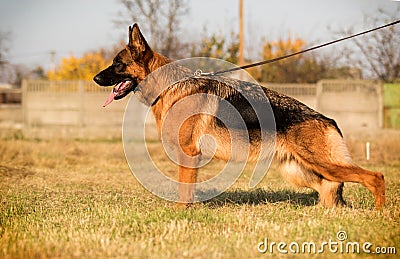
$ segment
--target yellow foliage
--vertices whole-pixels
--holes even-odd
[[[319,62],[313,56],[307,55],[297,55],[290,58],[281,60],[267,65],[254,68],[248,72],[258,81],[274,83],[315,83],[318,79],[328,75],[328,68],[324,64]],[[273,59],[298,52],[305,48],[306,42],[299,38],[293,38],[290,36],[286,39],[280,39],[276,41],[266,41],[263,46],[262,53],[262,60],[268,60]]]
[[[101,53],[87,53],[82,56],[84,57],[78,58],[73,55],[67,58],[62,58],[61,62],[56,71],[48,71],[48,78],[51,80],[92,80],[96,74],[107,66],[107,62],[103,57]]]
[[[278,41],[270,42],[266,42],[263,47],[263,58],[266,59],[271,59],[297,52],[302,50],[306,43],[304,40],[297,38],[293,40],[290,36],[287,40],[279,39]],[[301,57],[299,56],[295,56],[295,58],[299,59]]]

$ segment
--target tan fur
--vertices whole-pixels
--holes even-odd
[[[166,82],[162,82],[162,78],[151,78],[151,73],[172,61],[156,52],[152,51],[138,29],[136,24],[130,30],[130,38],[128,46],[117,55],[118,61],[126,65],[126,72],[139,82],[147,79],[152,87],[144,87],[137,93],[138,97],[152,106],[152,110],[160,136],[173,145],[178,154],[179,170],[179,198],[180,204],[189,204],[193,202],[194,186],[197,176],[197,166],[202,154],[225,160],[229,159],[254,161],[268,157],[268,152],[262,148],[266,143],[261,143],[260,132],[250,130],[245,134],[239,130],[232,133],[227,128],[218,126],[212,116],[218,107],[217,102],[211,98],[199,97],[190,101],[190,105],[178,105],[183,100],[191,95],[202,93],[196,80],[186,84],[176,84],[164,89],[162,83],[166,84],[168,75],[164,78]],[[287,180],[297,186],[311,188],[317,191],[320,197],[319,205],[329,207],[343,205],[342,192],[343,182],[355,182],[360,183],[370,190],[374,195],[376,208],[382,207],[385,202],[385,184],[383,174],[362,169],[353,163],[337,125],[328,119],[314,119],[308,116],[307,119],[294,121],[276,134],[275,157],[281,165],[282,174]],[[315,115],[316,112],[295,100],[275,92],[270,100],[289,109],[295,106]],[[224,88],[220,93],[220,98],[226,98],[231,95],[233,90]],[[188,116],[187,110],[203,107],[202,113]],[[217,87],[208,81],[208,87]],[[149,96],[158,96],[155,102]],[[254,92],[255,99],[261,93]],[[250,87],[247,91],[257,91]],[[245,139],[248,133],[251,140]],[[237,147],[231,148],[235,142]],[[209,152],[215,148],[215,153]],[[97,80],[102,81],[99,76]]]
[[[332,128],[326,127],[315,122],[307,122],[296,126],[285,135],[278,137],[277,154],[278,159],[284,163],[289,163],[283,168],[289,176],[288,178],[293,184],[311,188],[319,192],[320,196],[320,201],[326,206],[331,206],[344,201],[338,201],[337,193],[340,183],[347,182],[355,182],[360,183],[370,190],[374,195],[376,208],[382,207],[385,202],[385,187],[384,178],[381,173],[369,171],[358,167],[351,159],[345,144],[339,133]]]

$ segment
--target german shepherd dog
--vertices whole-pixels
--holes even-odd
[[[345,205],[342,195],[344,182],[353,182],[360,183],[374,194],[375,208],[382,208],[385,203],[385,185],[384,176],[380,173],[362,169],[353,162],[345,145],[342,134],[335,121],[323,115],[294,99],[262,86],[262,90],[267,98],[272,109],[276,126],[276,142],[274,154],[283,174],[288,181],[299,187],[307,187],[313,189],[319,193],[319,206],[330,207]],[[120,99],[137,90],[139,84],[154,71],[173,61],[151,49],[142,34],[137,24],[129,27],[129,42],[126,47],[117,54],[112,64],[94,77],[94,81],[101,86],[110,86],[115,85],[105,105],[114,100]],[[159,94],[148,103],[151,107],[160,135],[164,119],[168,111],[174,104],[186,97],[195,94],[203,93],[217,96],[232,103],[240,112],[249,130],[249,137],[251,141],[250,156],[256,157],[255,153],[259,152],[260,127],[254,126],[254,113],[243,111],[248,109],[249,105],[243,104],[243,99],[240,92],[223,83],[213,80],[209,77],[196,77],[177,83]],[[230,159],[230,147],[227,126],[206,114],[196,114],[187,119],[181,126],[178,137],[180,147],[187,157],[195,157],[201,155],[202,151],[198,143],[201,136],[208,134],[215,138],[217,145],[214,157],[226,160]],[[194,190],[193,186],[197,177],[197,166],[180,165],[178,167],[178,176],[180,184],[178,188],[179,204],[184,205],[190,205],[194,199]],[[252,83],[231,79],[236,84],[240,87],[248,87]],[[140,89],[142,95],[147,91],[147,95],[154,94],[152,89]],[[193,106],[206,105],[207,100],[203,99]],[[218,106],[218,102],[212,105]]]

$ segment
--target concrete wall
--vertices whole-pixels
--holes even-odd
[[[375,129],[382,128],[382,116],[383,112],[382,95],[382,85],[380,84],[369,81],[353,80],[327,80],[318,82],[317,91],[317,110],[329,117],[335,119],[341,129],[348,131],[356,131],[364,129]]]
[[[24,135],[32,137],[66,137],[89,138],[117,138],[121,137],[123,119],[126,105],[131,98],[126,98],[114,102],[105,108],[102,107],[111,89],[100,87],[91,82],[77,81],[56,82],[42,81],[25,81],[23,85],[23,100],[22,105],[24,129]],[[317,84],[306,84],[302,85],[294,84],[266,84],[265,86],[296,98],[311,107],[336,120],[342,130],[347,131],[356,131],[362,129],[374,129],[382,127],[382,106],[381,85],[365,81],[335,81],[322,81]],[[144,120],[148,109],[137,101],[133,95],[130,107],[130,116],[135,116],[140,121]],[[154,120],[150,120],[149,125],[155,129],[152,135],[156,135]]]
[[[23,120],[22,121],[21,93],[21,89],[14,89],[7,85],[0,85],[0,128],[21,128]]]
[[[317,109],[317,84],[262,84],[263,86],[277,91],[295,98],[310,107],[314,109]]]
[[[102,88],[90,82],[79,81],[61,82],[37,81],[26,81],[23,85],[23,108],[24,134],[33,137],[47,137],[40,132],[44,129],[52,137],[105,138],[113,138],[121,136],[123,119],[125,107],[130,98],[125,98],[119,101],[115,101],[107,107],[102,107],[111,89],[109,88]]]
[[[382,127],[382,116],[383,112],[382,95],[382,85],[371,81],[361,80],[323,80],[315,84],[265,84],[265,86],[285,94],[291,96],[304,103],[310,107],[335,120],[343,131],[358,131],[364,129],[376,129]]]
[[[22,126],[23,121],[22,114],[22,108],[20,104],[0,104],[0,127],[2,127],[21,128]]]
[[[58,126],[84,126],[84,127],[105,125],[110,126],[121,126],[122,118],[128,98],[117,101],[106,107],[101,107],[107,97],[108,93],[60,93],[34,92],[27,95],[26,103],[24,107],[24,112],[25,124],[29,126],[60,125]]]

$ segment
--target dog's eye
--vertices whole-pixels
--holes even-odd
[[[117,63],[116,65],[116,69],[119,70],[124,70],[125,69],[125,65],[121,63]]]

